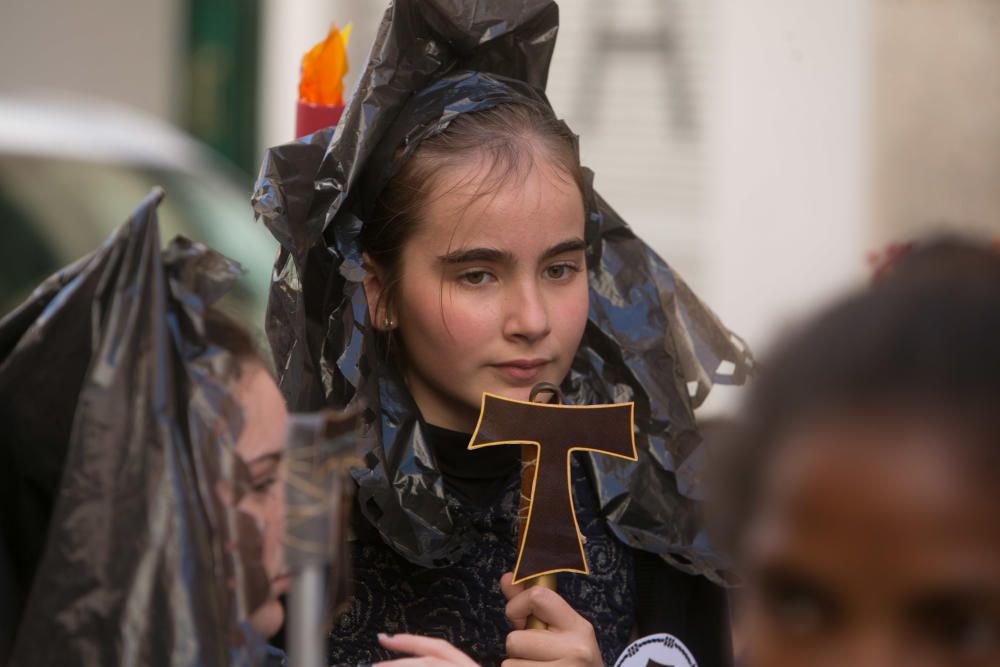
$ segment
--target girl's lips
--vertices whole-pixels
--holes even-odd
[[[534,380],[540,376],[545,368],[550,362],[545,359],[529,359],[527,360],[515,360],[503,363],[493,364],[493,368],[497,369],[502,375],[511,380],[518,382],[524,382]]]

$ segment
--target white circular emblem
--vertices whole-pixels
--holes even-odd
[[[614,667],[697,667],[697,663],[691,653],[681,641],[670,634],[660,633],[641,638],[629,645],[619,657]]]

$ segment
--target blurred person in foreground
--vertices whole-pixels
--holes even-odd
[[[0,532],[1,665],[263,665],[280,658],[262,640],[277,631],[284,617],[279,597],[286,585],[281,551],[283,488],[279,478],[286,414],[284,402],[248,334],[213,307],[241,272],[235,264],[204,246],[179,237],[162,250],[154,211],[164,192],[156,190],[99,249],[44,281],[24,304],[0,320]]]
[[[838,302],[784,341],[765,362],[746,405],[745,418],[721,469],[717,517],[746,581],[738,607],[738,628],[746,667],[999,665],[1000,661],[1000,417],[1000,257],[990,247],[944,239],[919,247],[901,259],[877,283]]]
[[[228,352],[235,362],[228,386],[242,413],[243,425],[235,446],[235,453],[245,468],[237,483],[244,488],[231,490],[229,483],[221,482],[217,491],[226,499],[239,497],[235,507],[254,521],[248,533],[238,533],[238,540],[262,540],[259,555],[268,583],[265,599],[249,615],[249,626],[263,638],[269,638],[278,632],[284,622],[284,609],[279,597],[287,591],[289,580],[283,561],[284,512],[284,471],[282,466],[283,450],[288,414],[284,400],[251,334],[237,322],[220,311],[208,310],[206,317],[206,337],[209,342]]]

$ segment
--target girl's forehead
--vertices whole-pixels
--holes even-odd
[[[534,163],[527,173],[493,183],[488,178],[476,179],[452,169],[436,178],[423,209],[418,234],[427,240],[456,247],[486,243],[544,244],[557,237],[559,241],[575,236],[582,238],[584,226],[584,210],[582,196],[575,182],[560,169],[548,162]]]
[[[280,453],[282,450],[287,419],[287,410],[282,396],[276,384],[267,371],[256,364],[246,364],[237,389],[234,393],[243,413],[243,429],[236,445],[237,452],[245,461],[252,461],[263,456]]]
[[[842,542],[864,542],[864,535],[880,535],[895,543],[912,542],[913,548],[930,548],[948,531],[969,525],[980,511],[995,504],[997,490],[979,482],[960,452],[964,445],[956,440],[962,435],[952,429],[917,418],[884,417],[817,423],[791,434],[764,476],[760,512],[780,520],[803,535],[814,531],[831,535],[834,530],[843,530]]]
[[[998,490],[975,480],[975,474],[954,457],[955,433],[921,431],[919,421],[877,423],[863,421],[803,429],[781,451],[780,458],[771,465],[756,509],[748,523],[743,557],[751,573],[773,577],[779,573],[831,593],[843,604],[856,608],[905,609],[916,600],[944,595],[959,599],[968,590],[984,591],[1000,602],[1000,524],[994,516]]]

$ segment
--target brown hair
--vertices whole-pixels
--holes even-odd
[[[387,184],[379,196],[372,217],[362,228],[359,239],[362,250],[384,271],[382,293],[372,313],[391,312],[395,309],[401,270],[401,251],[421,221],[421,215],[435,190],[440,172],[478,161],[480,169],[469,170],[470,175],[459,187],[479,178],[474,198],[487,195],[514,180],[527,178],[538,157],[546,158],[584,193],[584,180],[575,136],[566,125],[556,118],[549,107],[539,104],[516,103],[501,105],[480,111],[462,114],[453,119],[445,131],[423,141],[411,157]]]
[[[231,316],[216,308],[210,307],[205,310],[205,338],[208,343],[226,351],[230,354],[234,363],[224,371],[227,381],[239,380],[241,376],[241,364],[248,362],[256,363],[265,369],[269,371],[270,367],[257,342],[249,330]]]

